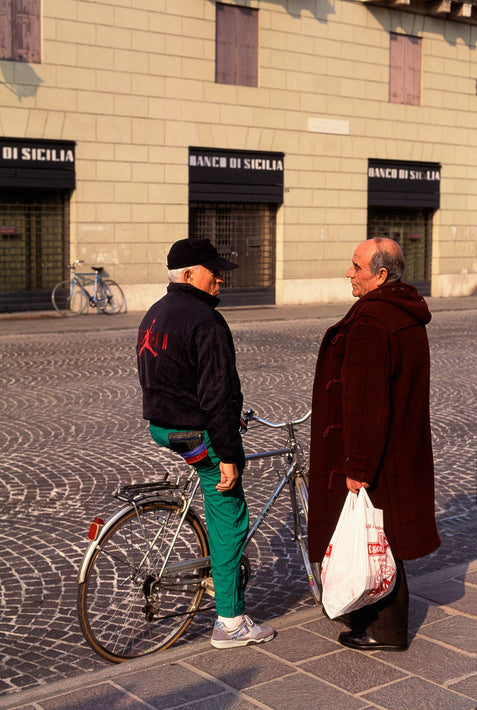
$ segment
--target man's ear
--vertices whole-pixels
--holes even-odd
[[[378,284],[379,286],[383,285],[386,281],[388,277],[388,270],[384,267],[383,267],[379,269],[377,276]]]

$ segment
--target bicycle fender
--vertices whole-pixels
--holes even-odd
[[[123,515],[136,508],[132,505],[124,505],[106,521],[99,534],[96,540],[91,542],[86,549],[78,573],[78,584],[83,584],[85,580],[87,570],[94,554],[99,547],[101,547],[103,539],[110,530]],[[153,501],[168,503],[179,504],[176,498],[145,498],[138,502],[138,508]],[[192,507],[188,512],[198,518]]]
[[[78,573],[78,584],[84,583],[85,579],[86,571],[93,556],[97,548],[101,546],[102,541],[111,528],[117,521],[121,517],[130,510],[134,508],[134,506],[128,505],[121,508],[112,516],[108,519],[102,528],[96,540],[91,542],[86,549]]]

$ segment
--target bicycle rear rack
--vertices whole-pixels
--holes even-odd
[[[167,490],[177,490],[180,486],[174,483],[164,480],[155,482],[149,483],[132,484],[119,487],[113,496],[117,499],[130,503],[145,497],[148,495]]]

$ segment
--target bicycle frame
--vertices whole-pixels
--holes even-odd
[[[295,427],[307,420],[311,412],[308,412],[302,419],[274,424],[251,413],[250,419],[266,425],[270,428],[279,429],[286,428],[288,433],[287,446],[278,449],[250,454],[245,457],[246,462],[260,459],[286,455],[290,459],[290,464],[269,499],[260,511],[250,529],[246,539],[245,546],[250,542],[270,511],[286,485],[290,483],[296,473],[301,467],[297,457],[298,444],[295,433]],[[179,488],[175,485],[165,483],[161,488],[165,491],[178,491],[183,504],[181,516],[176,534],[158,576],[158,580],[164,577],[171,576],[180,572],[187,572],[206,568],[210,568],[210,556],[197,558],[177,563],[167,564],[172,550],[198,489],[200,481],[196,470],[192,469],[183,487]],[[107,522],[100,532],[96,540],[90,544],[85,554],[79,571],[78,580],[79,584],[83,583],[90,560],[97,548],[101,546],[102,538],[110,528],[123,514],[126,508],[122,506]],[[155,484],[151,484],[151,495],[137,499],[123,496],[120,489],[114,494],[116,498],[127,503],[127,507],[133,505],[139,518],[138,504],[156,497],[152,495]],[[293,510],[295,530],[295,536],[297,533],[296,510]],[[191,492],[187,492],[187,489],[196,476]],[[178,501],[177,494],[170,496],[169,500]],[[311,573],[307,568],[307,574]]]
[[[77,272],[75,271],[72,278],[71,283],[70,297],[72,296],[74,291],[75,287],[79,287],[84,292],[87,297],[90,304],[94,306],[97,304],[97,290],[99,281],[101,277],[98,272]],[[90,294],[84,283],[84,277],[91,277],[94,276],[94,282],[93,295]]]
[[[90,272],[81,272],[77,271],[78,266],[84,262],[77,260],[69,267],[72,272],[70,278],[62,280],[53,287],[51,294],[52,307],[62,316],[73,315],[79,316],[86,312],[88,306],[99,309],[106,315],[114,315],[118,313],[124,308],[124,312],[127,312],[125,297],[120,286],[112,278],[105,278],[104,268],[92,266]]]
[[[271,428],[286,428],[288,432],[288,446],[284,448],[251,454],[245,456],[246,462],[260,459],[286,455],[290,458],[291,462],[269,499],[257,516],[248,533],[244,548],[248,545],[276,502],[286,485],[290,483],[300,466],[296,456],[298,445],[295,434],[295,427],[307,420],[312,412],[308,412],[304,417],[298,420],[273,424],[254,415],[253,419]],[[187,572],[210,567],[210,556],[199,558],[192,560],[167,565],[172,547],[179,533],[198,487],[198,480],[189,498],[188,504],[183,511],[177,532],[161,571],[159,579],[163,576],[171,576],[179,572]],[[293,509],[295,537],[297,533],[297,511]],[[306,569],[308,575],[310,570]]]

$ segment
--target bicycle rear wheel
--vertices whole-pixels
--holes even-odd
[[[292,479],[290,491],[292,498],[292,505],[295,512],[296,528],[296,540],[302,556],[312,595],[316,603],[321,603],[322,594],[322,590],[320,570],[320,564],[309,562],[307,539],[308,507],[308,486],[304,476],[298,475]]]
[[[97,300],[98,305],[104,314],[109,315],[113,315],[119,313],[123,307],[125,300],[123,292],[119,285],[114,281],[110,279],[105,279],[98,285]]]
[[[51,296],[52,303],[56,311],[63,316],[76,316],[80,315],[86,311],[88,306],[88,299],[82,288],[75,282],[71,283],[68,279],[57,284],[53,289]]]
[[[107,660],[117,662],[161,651],[172,645],[184,632],[196,613],[204,593],[203,581],[208,574],[207,569],[176,573],[158,580],[165,556],[171,545],[181,517],[181,509],[177,503],[157,500],[142,503],[126,511],[103,536],[91,559],[78,592],[78,606],[79,620],[84,636],[94,651]],[[189,511],[172,549],[169,563],[191,560],[208,555],[208,543],[204,528],[194,513]]]

